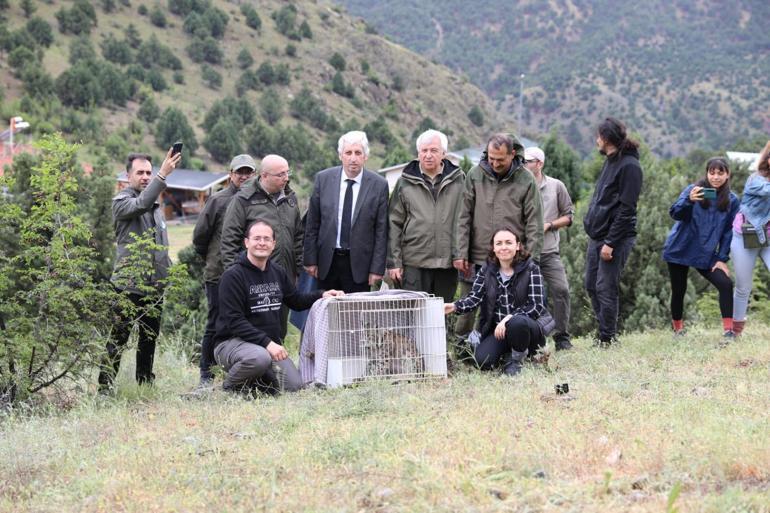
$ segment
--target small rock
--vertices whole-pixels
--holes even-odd
[[[544,470],[539,470],[533,473],[533,477],[537,478],[538,479],[544,479],[546,478],[546,474]]]

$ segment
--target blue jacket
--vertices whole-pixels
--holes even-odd
[[[719,211],[715,200],[711,200],[709,208],[705,209],[689,200],[689,193],[695,185],[691,184],[684,189],[669,211],[672,218],[677,221],[668,235],[663,251],[663,259],[668,262],[693,267],[697,269],[711,269],[717,261],[727,262],[732,238],[732,223],[739,208],[739,200],[734,193],[730,192],[730,207],[725,211]]]
[[[748,179],[745,185],[740,210],[743,214],[747,222],[751,223],[757,231],[760,242],[764,243],[765,239],[765,231],[764,227],[770,222],[770,181],[757,173],[753,173]]]

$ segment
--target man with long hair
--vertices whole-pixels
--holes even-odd
[[[639,159],[638,143],[628,138],[625,125],[617,119],[608,117],[598,126],[596,143],[600,153],[606,157],[584,220],[584,228],[590,239],[588,243],[585,267],[585,286],[599,324],[598,343],[599,347],[607,347],[615,341],[619,308],[619,288],[620,276],[636,240],[637,205],[642,185],[642,171]]]

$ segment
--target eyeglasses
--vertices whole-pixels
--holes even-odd
[[[254,236],[256,237],[252,237],[248,238],[252,241],[257,242],[271,242],[273,241],[273,237],[265,236]]]
[[[293,173],[291,169],[288,170],[283,172],[277,173],[269,173],[265,172],[266,175],[277,178],[284,178],[291,177]]]
[[[238,169],[233,171],[234,174],[241,176],[249,176],[253,174],[254,172],[255,171],[249,168],[240,168]]]
[[[538,160],[534,159],[528,159],[530,160],[525,160],[525,163],[532,163],[539,162]]]

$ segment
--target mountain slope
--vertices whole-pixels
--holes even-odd
[[[373,164],[413,154],[413,130],[428,123],[451,134],[450,141],[477,143],[498,124],[490,99],[476,87],[446,68],[367,31],[366,25],[345,15],[336,7],[310,1],[284,2],[277,0],[237,3],[220,0],[171,0],[159,3],[133,3],[127,0],[33,2],[29,19],[16,2],[2,10],[5,20],[0,27],[0,37],[5,57],[0,63],[0,79],[4,92],[3,112],[23,116],[38,130],[63,130],[73,138],[83,140],[97,154],[100,147],[108,148],[108,158],[120,161],[126,148],[160,151],[168,127],[161,127],[157,116],[171,106],[181,111],[192,126],[199,147],[191,163],[210,166],[216,161],[227,162],[232,151],[250,151],[256,154],[296,150],[292,165],[312,158],[307,154],[323,152],[325,158],[312,161],[320,165],[334,158],[336,139],[346,129],[367,129],[372,140]],[[121,78],[110,88],[99,82],[104,98],[123,83],[130,83],[128,100],[86,99],[80,104],[73,103],[88,92],[83,75],[63,86],[61,75],[74,68]],[[39,18],[53,29],[50,46],[30,44],[30,18]],[[217,123],[223,116],[213,115],[203,123],[214,103],[231,96],[229,115],[239,119],[233,128]],[[470,121],[467,113],[476,105],[484,115],[479,127]],[[66,23],[64,14],[76,11],[89,23]],[[28,84],[42,73],[45,79],[39,91]],[[92,56],[75,43],[79,38],[92,46]],[[150,104],[146,118],[139,112],[144,103],[155,103],[155,115]],[[317,146],[287,143],[291,139],[313,141]],[[157,42],[149,58],[143,48],[153,41]],[[31,54],[20,54],[19,46],[31,46]],[[171,58],[163,58],[164,46],[171,50]],[[211,134],[213,125],[228,129]],[[233,108],[238,97],[247,100]],[[292,103],[299,95],[305,103]],[[108,45],[112,62],[106,62]],[[90,32],[76,35],[85,26]],[[260,138],[266,128],[270,137]]]
[[[542,132],[558,124],[570,142],[582,148],[591,147],[591,129],[602,115],[612,114],[624,119],[658,152],[667,157],[698,147],[719,147],[770,129],[767,105],[770,98],[770,57],[767,21],[770,17],[770,3],[763,0],[652,0],[645,2],[602,0],[527,0],[514,3],[497,0],[481,3],[452,0],[399,0],[383,3],[366,0],[341,0],[351,13],[362,17],[390,38],[463,73],[499,101],[510,114],[517,111],[520,75],[524,74],[524,131]]]

